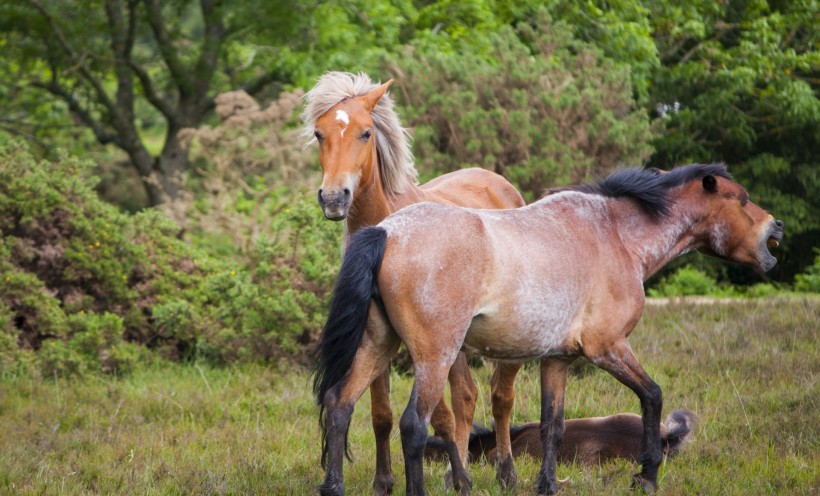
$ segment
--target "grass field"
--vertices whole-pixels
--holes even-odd
[[[0,494],[311,494],[322,480],[317,419],[306,372],[291,366],[247,366],[219,369],[175,365],[138,372],[124,378],[92,377],[79,380],[8,377],[0,378]],[[629,342],[649,373],[664,390],[664,413],[676,408],[690,408],[702,418],[691,445],[661,467],[659,494],[820,494],[820,395],[819,298],[790,298],[708,305],[675,302],[649,307]],[[637,398],[605,373],[583,366],[567,383],[566,418],[638,411]],[[599,467],[559,466],[559,478],[569,478],[561,494],[632,494],[628,482],[638,466],[624,462],[613,462]],[[357,405],[350,436],[355,462],[345,464],[348,495],[369,494],[374,464],[373,436],[369,424],[369,399],[367,395]],[[470,465],[474,494],[531,494],[538,467],[536,460],[518,460],[519,486],[505,493],[495,481],[493,467],[485,463]],[[532,367],[521,372],[514,421],[519,424],[539,418],[537,369]],[[476,418],[487,425],[491,420],[488,389],[489,366],[474,371],[481,391]],[[394,374],[392,400],[397,417],[408,398],[411,379]],[[397,494],[404,493],[403,468],[398,433],[394,431],[392,452]],[[425,466],[429,494],[444,494],[442,464]]]

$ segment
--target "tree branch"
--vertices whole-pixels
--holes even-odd
[[[116,99],[118,109],[126,115],[122,117],[131,123],[134,118],[134,104],[133,83],[128,63],[130,56],[129,52],[133,44],[133,32],[130,25],[127,31],[123,24],[123,15],[117,0],[105,0],[105,9],[111,36],[111,49],[114,55],[114,69],[117,81]]]
[[[288,83],[292,82],[290,76],[280,69],[279,68],[275,68],[258,77],[254,80],[247,83],[241,86],[241,89],[251,95],[255,95],[271,83],[277,81],[283,83]]]
[[[46,90],[53,95],[58,97],[67,104],[71,113],[77,117],[88,127],[92,130],[98,142],[102,144],[114,143],[122,148],[122,143],[119,138],[118,134],[106,130],[104,125],[97,121],[88,110],[84,108],[72,93],[58,83],[55,75],[48,84],[37,81],[31,83],[32,86]]]
[[[181,95],[186,95],[191,93],[192,89],[191,76],[177,55],[176,51],[169,38],[168,34],[162,21],[161,9],[157,4],[156,0],[143,0],[146,8],[148,20],[160,51],[162,57],[171,74],[171,76],[179,90]]]
[[[118,109],[103,88],[101,83],[88,68],[83,59],[68,41],[65,37],[54,19],[39,0],[28,0],[41,13],[48,23],[55,37],[64,51],[68,54],[70,59],[74,62],[83,78],[91,84],[99,100],[109,113],[115,128],[117,122],[121,122],[121,115]],[[61,96],[69,105],[71,109],[72,104],[70,100],[76,102],[70,94],[68,94],[69,99],[53,90],[56,80],[53,80],[50,85],[38,85],[40,87],[48,90],[57,96]],[[54,79],[56,77],[56,72],[52,71]],[[117,141],[109,139],[106,143]],[[76,108],[82,111],[81,107],[77,106]],[[95,135],[100,136],[95,129]],[[81,113],[77,115],[82,118]]]
[[[154,87],[153,82],[146,70],[134,61],[133,56],[133,46],[135,38],[136,25],[138,17],[136,11],[138,0],[128,0],[128,29],[125,43],[125,60],[127,65],[138,79],[142,88],[144,97],[171,122],[175,118],[172,106],[157,93]]]
[[[216,68],[221,47],[226,35],[226,30],[222,20],[220,9],[222,3],[221,0],[199,0],[205,24],[205,34],[200,50],[200,55],[195,66],[195,98],[199,104],[207,104],[205,99]]]

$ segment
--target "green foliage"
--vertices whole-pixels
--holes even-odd
[[[814,2],[791,1],[779,2],[724,3],[688,1],[683,3],[648,2],[656,40],[663,63],[651,76],[652,92],[650,105],[654,105],[667,131],[654,143],[656,150],[650,164],[663,167],[678,163],[725,161],[736,179],[747,187],[753,200],[785,222],[787,233],[782,249],[787,262],[775,268],[772,275],[782,280],[809,264],[814,255],[807,247],[816,246],[820,229],[817,213],[820,208],[820,174],[816,151],[820,137],[820,104],[816,92],[816,73],[820,57],[816,41],[817,8]]]
[[[804,292],[820,293],[820,254],[815,259],[813,265],[812,264],[804,274],[798,274],[795,278],[794,290]]]
[[[629,67],[605,58],[594,46],[573,39],[567,25],[552,22],[543,10],[533,25],[522,23],[517,30],[505,28],[489,36],[492,53],[485,55],[481,44],[465,44],[457,51],[440,51],[423,43],[405,51],[389,65],[397,80],[406,124],[413,128],[417,162],[423,171],[447,172],[466,166],[484,167],[506,175],[531,201],[552,185],[581,182],[621,164],[636,164],[647,158],[651,150],[646,144],[653,136],[646,113],[636,108],[629,82]]]
[[[709,276],[704,272],[695,268],[684,266],[664,280],[654,288],[648,290],[649,296],[657,297],[664,296],[681,296],[702,295],[725,296],[725,290],[718,289],[717,281]]]
[[[713,276],[698,267],[686,264],[666,276],[660,278],[658,282],[647,289],[647,295],[651,297],[702,296],[717,297],[741,297],[760,298],[774,295],[782,291],[776,284],[764,282],[742,287],[718,282]]]
[[[93,190],[94,180],[87,177],[92,165],[67,156],[57,162],[35,161],[24,146],[15,143],[0,149],[0,364],[4,370],[32,366],[47,374],[70,374],[94,371],[126,373],[145,358],[146,346],[171,359],[200,358],[214,361],[276,359],[284,350],[295,352],[297,339],[307,340],[322,324],[327,295],[338,261],[338,229],[323,220],[307,199],[291,203],[272,223],[271,238],[259,241],[248,258],[214,256],[181,240],[179,227],[156,210],[127,215],[99,200]],[[280,191],[271,201],[280,204],[290,197]]]

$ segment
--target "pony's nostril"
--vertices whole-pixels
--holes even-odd
[[[318,200],[320,203],[323,202],[323,190],[324,189],[320,188],[318,190]]]
[[[351,194],[351,192],[349,188],[344,188],[343,192],[345,197],[349,197]]]
[[[779,220],[775,220],[775,223],[779,228],[783,228],[784,226],[784,225],[783,221]]]

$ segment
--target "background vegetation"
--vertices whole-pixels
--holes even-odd
[[[820,196],[817,1],[809,0],[757,1],[367,0],[221,2],[213,0],[0,0],[0,357],[0,417],[6,433],[26,432],[21,450],[38,454],[33,459],[4,450],[0,480],[5,492],[81,491],[116,492],[124,486],[162,492],[279,492],[277,470],[293,471],[287,481],[318,480],[314,464],[278,466],[246,443],[229,458],[191,455],[181,468],[170,461],[184,458],[175,448],[137,447],[148,425],[183,446],[207,429],[243,439],[274,431],[279,419],[291,427],[286,442],[315,429],[302,372],[279,373],[306,360],[326,312],[328,293],[339,262],[342,225],[324,221],[314,198],[319,179],[317,157],[296,134],[301,95],[327,70],[365,71],[378,80],[395,79],[392,90],[405,125],[413,131],[416,163],[424,180],[465,166],[481,166],[505,175],[532,201],[547,187],[593,180],[620,166],[642,165],[669,168],[683,163],[724,161],[756,202],[786,222],[786,235],[775,270],[764,276],[694,254],[679,258],[647,284],[650,297],[707,295],[739,299],[735,307],[698,311],[696,335],[718,347],[697,351],[719,362],[664,384],[681,406],[710,412],[709,437],[682,464],[681,487],[704,493],[720,488],[726,472],[749,481],[749,493],[817,489],[816,428],[771,426],[781,415],[803,427],[812,414],[794,387],[815,393],[817,299],[800,296],[820,292]],[[654,315],[659,327],[686,328],[690,309],[674,305]],[[617,394],[574,415],[605,414],[635,406]],[[598,493],[620,466],[577,477]],[[765,389],[763,372],[778,376],[757,416],[747,397]],[[748,337],[717,334],[737,320],[756,325],[763,326]],[[695,365],[671,362],[652,372],[665,380]],[[363,489],[369,485],[370,469],[357,467],[354,478]],[[645,342],[660,363],[676,354]],[[705,458],[722,471],[698,480]],[[739,465],[731,465],[717,453],[741,450]],[[111,457],[117,461],[110,472],[90,468]],[[734,390],[709,393],[713,380]],[[233,472],[214,472],[212,466],[230,462]],[[491,470],[484,466],[478,478],[490,484]],[[534,410],[520,411],[521,421],[538,417]],[[36,410],[56,398],[58,409]],[[761,448],[751,454],[740,447],[750,443]],[[786,391],[785,406],[776,402],[777,392]],[[268,403],[282,400],[285,413]],[[796,363],[792,371],[773,364]]]

